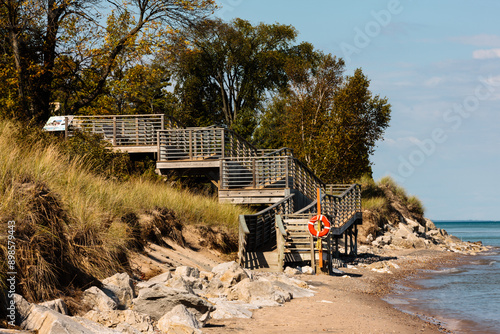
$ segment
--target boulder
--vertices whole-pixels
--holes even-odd
[[[290,267],[286,267],[284,271],[284,274],[289,276],[293,276],[302,274],[302,273],[299,269]]]
[[[210,281],[214,278],[215,274],[213,272],[201,271],[200,272],[200,278],[203,280]]]
[[[196,268],[194,268],[186,266],[181,266],[176,268],[174,275],[175,276],[187,277],[200,278],[200,271]]]
[[[148,288],[158,283],[165,283],[170,279],[172,278],[172,274],[168,271],[166,272],[161,274],[153,277],[146,281],[141,282],[136,285],[137,288],[140,289],[144,288]]]
[[[154,323],[150,316],[131,310],[121,310],[99,311],[91,310],[82,317],[111,328],[117,328],[121,324],[126,324],[127,332],[133,332],[135,329],[141,333],[154,333]]]
[[[310,297],[314,296],[314,293],[310,290],[304,289],[292,284],[289,284],[280,280],[275,280],[271,282],[276,291],[277,290],[281,290],[284,294],[290,294],[292,299],[293,298],[297,298]]]
[[[314,274],[314,269],[312,267],[308,266],[305,266],[301,268],[302,273],[305,274],[311,275]]]
[[[197,319],[195,315],[191,312],[183,305],[177,305],[170,311],[161,317],[158,322],[158,328],[163,331],[167,333],[187,333],[202,333],[198,330],[203,326]]]
[[[65,303],[62,299],[56,299],[54,300],[45,302],[38,304],[41,306],[47,307],[47,308],[62,314],[65,315],[69,315],[69,313],[67,307]]]
[[[134,285],[132,280],[127,273],[118,273],[103,280],[103,286],[102,290],[109,296],[113,298],[113,296],[118,300],[118,304],[123,308],[130,306],[131,300],[136,297],[134,289]]]
[[[223,263],[213,268],[212,271],[219,279],[225,287],[229,287],[233,286],[244,279],[251,278],[251,274],[250,274],[237,263],[233,261],[231,262]]]
[[[104,327],[99,324],[83,318],[67,316],[46,307],[27,302],[22,296],[15,294],[14,299],[16,304],[16,308],[19,315],[18,323],[23,329],[35,331],[39,334],[117,334],[121,332]]]
[[[176,306],[182,304],[200,316],[214,310],[214,306],[205,299],[184,290],[177,289],[160,284],[156,284],[148,288],[144,288],[140,290],[137,297],[133,301],[133,309],[138,312],[147,314],[155,320],[159,320],[164,314],[172,310]]]
[[[436,227],[434,223],[429,219],[428,218],[424,218],[425,222],[425,226],[426,230],[427,231],[436,229]]]
[[[219,319],[242,318],[247,318],[247,319],[252,317],[252,310],[261,308],[259,306],[239,301],[229,301],[223,298],[210,298],[209,301],[215,304],[216,310],[210,315],[214,319]]]
[[[262,279],[252,281],[249,279],[245,279],[230,289],[227,298],[229,300],[236,300],[261,306],[276,306],[284,303],[292,299],[292,293],[279,288],[270,281]]]
[[[84,291],[83,296],[83,303],[91,306],[93,310],[103,311],[114,310],[118,308],[118,304],[117,299],[113,299],[100,289],[94,286]]]

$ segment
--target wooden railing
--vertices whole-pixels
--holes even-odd
[[[173,119],[162,114],[151,114],[149,115],[110,115],[88,116],[74,116],[66,132],[67,137],[73,135],[75,131],[83,131],[102,135],[103,139],[109,142],[114,146],[157,146],[157,132],[166,127],[180,127],[179,123]]]
[[[332,228],[336,228],[341,227],[350,221],[354,215],[361,212],[361,187],[357,184],[350,185],[326,185],[327,193],[322,195],[321,200],[321,214],[326,215],[330,222]],[[310,204],[294,214],[307,214],[311,216],[317,212],[317,199]],[[327,190],[334,191],[334,194],[328,192]]]
[[[288,175],[290,175],[289,163],[290,157],[282,157],[262,156],[260,157],[247,157],[227,158],[221,160],[221,189],[233,189],[242,188],[251,189],[274,188],[286,189],[290,187]]]
[[[158,131],[158,139],[159,161],[184,160],[221,159],[228,157],[249,157],[258,155],[257,149],[234,132],[228,129],[217,127],[207,127],[201,128],[169,129]]]
[[[276,238],[275,219],[276,215],[289,214],[293,212],[294,205],[293,200],[294,194],[287,196],[279,202],[255,214],[249,215],[239,215],[239,250],[238,255],[239,263],[244,266],[247,261],[247,252],[255,251],[263,247],[267,244],[275,242]]]

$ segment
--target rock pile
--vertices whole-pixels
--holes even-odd
[[[287,274],[269,273],[254,273],[242,268],[235,261],[217,265],[210,273],[186,266],[176,268],[174,272],[167,272],[145,281],[135,282],[126,273],[117,274],[104,280],[101,288],[94,286],[84,291],[82,303],[88,305],[91,310],[79,316],[69,316],[64,302],[58,300],[42,304],[31,304],[16,294],[16,304],[19,315],[18,322],[21,327],[28,330],[37,330],[39,334],[55,334],[128,333],[132,334],[145,333],[201,333],[201,329],[209,318],[221,319],[234,317],[243,318],[251,318],[252,310],[267,306],[278,306],[294,298],[309,297],[313,295],[307,284],[291,276],[300,272],[288,269]]]
[[[401,216],[398,223],[393,224],[389,223],[385,225],[376,236],[371,234],[367,236],[366,240],[369,245],[379,248],[398,249],[408,249],[412,248],[419,249],[435,249],[473,255],[488,249],[479,242],[470,242],[462,241],[456,237],[450,235],[444,230],[436,227],[432,220],[426,219],[421,223],[406,217]]]

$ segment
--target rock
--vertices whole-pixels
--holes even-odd
[[[311,275],[314,274],[314,269],[312,267],[308,266],[305,266],[301,268],[302,273],[305,274]]]
[[[398,228],[394,234],[394,238],[398,238],[407,239],[413,235],[413,230],[409,227],[406,225],[402,223],[399,223]]]
[[[138,289],[147,288],[148,288],[158,283],[166,283],[168,280],[172,278],[172,274],[168,271],[166,272],[161,274],[153,277],[146,281],[138,283],[136,286]]]
[[[215,277],[210,281],[206,287],[202,292],[203,295],[208,298],[214,298],[223,297],[227,295],[227,289],[224,285],[220,280],[219,278]]]
[[[184,291],[189,293],[194,294],[192,283],[185,280],[184,277],[180,276],[175,276],[165,283],[165,285],[176,289]]]
[[[136,330],[142,333],[150,333],[154,332],[154,325],[153,321],[150,316],[137,312],[133,310],[118,310],[102,311],[98,312],[93,309],[84,315],[84,318],[88,319],[103,325],[107,327],[116,328],[121,324],[125,324],[128,329],[128,332],[132,332]],[[130,329],[133,328],[134,330]]]
[[[176,306],[181,304],[200,315],[200,316],[214,310],[214,306],[205,299],[191,293],[160,284],[156,284],[148,288],[144,288],[140,290],[137,297],[133,301],[133,309],[138,312],[150,315],[154,320],[158,320],[166,313],[172,310]]]
[[[219,278],[222,283],[223,283],[225,287],[229,287],[233,286],[244,279],[245,279],[249,278],[248,274],[240,267],[239,266],[236,268],[232,268],[227,271]]]
[[[366,243],[372,243],[374,240],[373,235],[370,233],[366,238]]]
[[[436,227],[434,223],[429,219],[428,218],[424,218],[425,222],[425,226],[426,230],[427,231],[436,229]]]
[[[94,286],[84,291],[83,296],[83,303],[88,305],[92,307],[92,309],[102,311],[114,310],[117,309],[118,305],[117,301],[113,299],[100,289]]]
[[[276,306],[292,299],[292,293],[280,288],[277,284],[273,285],[271,281],[260,279],[252,282],[250,279],[245,279],[232,287],[227,297],[228,300],[236,300],[261,306]]]
[[[140,331],[129,324],[127,323],[121,323],[117,325],[115,329],[121,332],[121,333],[132,334],[140,334],[144,333]],[[146,332],[146,333],[150,333],[150,332]],[[151,332],[151,333],[155,333],[153,332]]]
[[[417,222],[413,220],[407,218],[406,220],[407,224],[412,230],[412,232],[417,233],[424,233],[425,231],[425,227],[421,225]]]
[[[218,319],[241,318],[252,318],[252,310],[261,308],[259,306],[239,301],[228,301],[222,298],[210,298],[209,301],[215,304],[216,310],[210,315],[214,319]]]
[[[382,246],[390,244],[392,241],[392,236],[389,234],[385,235],[383,235],[376,238],[372,243],[372,245],[377,246]]]
[[[116,334],[120,332],[102,326],[87,319],[76,317],[72,317],[62,314],[43,306],[31,304],[25,300],[22,296],[15,294],[14,298],[19,316],[19,324],[23,329],[37,331],[38,334]]]
[[[118,273],[102,281],[103,285],[102,289],[109,297],[110,294],[118,299],[118,304],[123,308],[130,306],[131,300],[136,297],[133,282],[127,273]]]
[[[65,315],[69,315],[69,313],[67,307],[65,303],[62,299],[56,299],[54,300],[45,302],[38,304],[41,306],[47,307],[47,308],[62,314]]]
[[[286,267],[284,271],[284,274],[290,276],[300,275],[302,273],[299,269],[290,267]]]
[[[203,280],[210,281],[214,278],[215,274],[212,272],[200,271],[200,278]]]
[[[179,266],[181,267],[177,267],[175,271],[174,276],[191,277],[196,278],[200,278],[200,271],[196,268],[194,268],[186,266]]]
[[[292,284],[289,284],[280,280],[276,280],[272,282],[273,287],[282,291],[286,294],[290,294],[292,299],[293,298],[299,298],[310,297],[314,296],[314,292],[312,290],[304,289]]]
[[[179,329],[182,330],[180,333],[202,333],[199,330],[202,326],[194,314],[189,311],[184,305],[176,305],[171,311],[167,313],[159,319],[158,324],[158,328],[163,331],[167,333],[179,333]]]
[[[233,286],[244,279],[251,278],[247,271],[242,268],[238,263],[233,261],[231,262],[223,263],[213,268],[212,271],[216,275],[226,288],[232,287]]]

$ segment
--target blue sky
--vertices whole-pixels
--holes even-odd
[[[387,97],[392,106],[392,120],[372,159],[375,180],[391,174],[409,193],[418,196],[426,206],[426,216],[438,220],[500,220],[500,81],[500,25],[498,21],[500,1],[484,0],[480,2],[451,0],[430,1],[424,0],[347,1],[325,0],[217,0],[222,7],[216,14],[226,20],[239,17],[253,22],[292,24],[299,32],[298,41],[309,41],[318,49],[343,58],[346,62],[346,74],[351,74],[358,67],[371,79],[371,89],[374,94]]]

